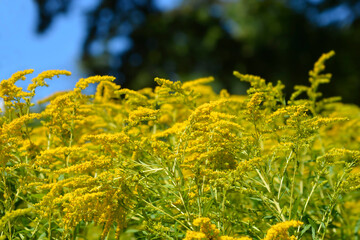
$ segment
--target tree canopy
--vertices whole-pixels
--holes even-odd
[[[333,49],[338,55],[327,64],[334,76],[332,83],[322,89],[325,95],[341,95],[344,101],[360,104],[360,96],[354,92],[360,92],[360,68],[356,67],[360,59],[360,1],[350,0],[343,1],[339,0],[324,1],[320,0],[283,0],[251,1],[199,0],[195,1],[183,0],[179,6],[169,11],[159,8],[154,0],[101,0],[95,8],[86,13],[87,19],[87,33],[82,48],[81,64],[89,74],[113,74],[122,86],[135,89],[152,86],[154,77],[162,77],[177,81],[189,80],[201,76],[214,75],[221,87],[227,88],[232,93],[242,93],[244,88],[232,75],[233,70],[248,74],[259,75],[269,81],[281,80],[289,87],[285,92],[291,92],[294,85],[307,83],[309,77],[304,73],[311,68],[314,61],[323,53]],[[44,33],[58,16],[70,10],[73,0],[36,0],[39,10],[38,33]]]

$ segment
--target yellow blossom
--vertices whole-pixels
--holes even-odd
[[[102,81],[110,81],[110,82],[115,80],[115,77],[109,76],[102,76],[96,75],[98,76],[93,76],[86,78],[82,78],[76,83],[75,87],[82,90],[85,89],[90,85],[88,84],[98,83]]]
[[[267,232],[266,237],[262,240],[291,240],[295,238],[292,236],[290,237],[288,233],[288,229],[291,227],[297,227],[302,225],[304,224],[300,221],[290,220],[292,221],[288,221],[282,222],[272,226]]]
[[[5,215],[0,218],[0,229],[2,229],[6,223],[7,224],[9,220],[10,221],[17,217],[25,215],[30,213],[34,211],[34,209],[32,208],[24,208],[22,209],[17,209],[10,212],[6,212]]]
[[[71,72],[64,70],[48,70],[41,73],[36,77],[32,79],[32,84],[28,85],[27,91],[31,91],[35,90],[36,87],[41,86],[48,86],[48,84],[43,80],[46,78],[51,79],[55,76],[59,77],[59,75],[65,75],[70,76],[71,74]]]

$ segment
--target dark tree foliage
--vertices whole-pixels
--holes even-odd
[[[38,13],[39,17],[38,19],[39,19],[37,27],[37,32],[41,33],[48,29],[52,22],[54,18],[58,15],[62,13],[66,13],[68,10],[72,1],[73,0],[35,0],[37,4],[39,9]]]
[[[82,64],[89,74],[110,74],[116,76],[121,86],[137,89],[152,85],[154,77],[158,76],[175,80],[188,80],[198,77],[212,75],[226,88],[233,93],[241,93],[242,86],[232,75],[233,70],[261,76],[270,81],[282,80],[288,86],[299,84],[307,84],[307,71],[312,68],[313,62],[324,52],[334,49],[338,55],[328,63],[328,70],[334,74],[334,80],[331,85],[321,88],[325,96],[340,95],[344,97],[344,101],[360,103],[360,68],[356,67],[360,60],[360,24],[358,16],[360,12],[360,2],[353,0],[308,1],[302,0],[232,1],[213,0],[209,1],[184,1],[181,6],[171,11],[163,11],[157,8],[153,0],[103,0],[91,11],[87,13],[87,35],[84,41],[82,55]],[[44,32],[58,15],[70,9],[72,0],[37,0],[39,8],[39,16],[38,33]],[[322,26],[320,21],[326,12],[330,12],[340,6],[344,6],[352,11],[345,19]],[[125,42],[129,46],[125,50],[118,46],[119,42]],[[288,95],[293,89],[287,88]]]

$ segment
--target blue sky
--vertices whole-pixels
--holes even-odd
[[[69,12],[69,16],[60,16],[54,23],[46,34],[38,35],[35,33],[37,18],[37,10],[33,1],[2,0],[0,11],[0,48],[1,52],[0,63],[0,79],[5,79],[10,77],[13,73],[17,71],[31,68],[35,70],[34,74],[30,75],[29,79],[23,82],[19,82],[18,86],[26,87],[32,77],[43,71],[53,69],[63,69],[71,71],[74,74],[70,77],[55,78],[48,82],[50,86],[48,89],[44,88],[37,90],[37,99],[42,98],[54,92],[73,88],[78,78],[83,77],[77,63],[80,55],[80,48],[84,34],[85,29],[83,26],[85,19],[82,13],[87,7],[91,7],[91,1],[85,0],[80,0],[74,1],[76,6]]]
[[[0,0],[0,80],[9,78],[16,71],[28,69],[33,69],[36,71],[25,81],[20,81],[17,85],[21,87],[26,88],[32,78],[42,71],[54,69],[64,69],[72,72],[72,77],[63,76],[47,81],[50,86],[37,89],[37,94],[35,100],[43,98],[54,92],[72,89],[79,78],[86,77],[81,71],[79,67],[78,60],[80,58],[82,42],[85,36],[85,27],[86,21],[84,12],[95,7],[99,0],[74,0],[70,11],[65,15],[59,16],[53,23],[50,28],[45,34],[39,35],[35,33],[37,21],[37,9],[34,1],[26,0]],[[164,10],[170,10],[181,2],[181,0],[157,0],[157,5]]]

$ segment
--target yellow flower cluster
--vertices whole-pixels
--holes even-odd
[[[132,125],[136,125],[138,123],[144,121],[155,120],[158,112],[158,110],[148,109],[150,108],[139,107],[139,108],[130,112],[129,117],[129,121]]]
[[[199,232],[193,231],[187,231],[186,235],[184,239],[185,240],[195,240],[199,239],[204,240],[251,240],[251,238],[247,237],[238,237],[220,236],[220,232],[216,227],[215,225],[211,223],[209,218],[198,218],[193,221],[193,225],[197,227],[201,227]]]
[[[9,79],[3,80],[1,81],[0,86],[0,96],[3,98],[5,106],[11,106],[15,104],[13,101],[16,101],[19,105],[21,97],[22,98],[26,98],[30,96],[31,96],[31,94],[26,92],[23,92],[21,87],[18,87],[14,84],[19,80],[24,80],[26,79],[25,75],[31,74],[34,70],[33,69],[29,69],[29,70],[20,71],[13,74]]]
[[[115,78],[111,76],[102,76],[96,75],[98,76],[93,76],[86,78],[82,78],[76,83],[75,87],[82,90],[86,89],[89,85],[90,84],[99,83],[103,81],[110,81],[110,82],[115,80]]]
[[[30,213],[34,210],[31,208],[24,208],[22,209],[17,209],[13,211],[9,212],[6,212],[5,215],[0,218],[0,230],[3,229],[6,224],[13,219],[17,218],[17,217],[25,215]]]
[[[251,84],[246,96],[235,96],[223,89],[218,95],[207,84],[214,80],[211,76],[184,82],[155,78],[159,85],[154,89],[147,88],[136,91],[122,88],[113,82],[114,76],[97,76],[80,79],[73,90],[57,93],[40,101],[42,112],[37,112],[32,101],[37,86],[48,86],[44,79],[71,73],[63,70],[46,71],[35,77],[25,92],[14,84],[34,70],[21,71],[0,83],[0,96],[6,105],[0,116],[0,236],[9,239],[22,239],[24,235],[32,239],[72,239],[92,233],[101,239],[218,239],[222,240],[239,239],[351,239],[358,224],[360,210],[349,211],[348,206],[360,202],[359,188],[360,134],[360,107],[336,102],[336,98],[322,99],[317,86],[330,81],[330,74],[322,74],[325,60],[332,56],[331,52],[321,57],[310,73],[310,86],[298,86],[288,102],[282,93],[283,85],[269,83],[260,77],[233,72],[236,77]],[[93,83],[98,83],[95,95],[86,95],[83,90]]]
[[[335,55],[335,52],[333,51],[329,51],[331,52],[325,53],[323,54],[314,65],[314,69],[309,72],[310,77],[314,77],[318,75],[318,74],[324,70],[325,70],[325,66],[324,62],[330,58]]]
[[[95,100],[99,101],[108,102],[113,98],[117,97],[117,94],[114,92],[120,88],[120,86],[110,81],[101,81],[98,85],[96,91]]]
[[[291,227],[297,227],[303,225],[303,223],[299,221],[291,220],[292,221],[288,221],[280,223],[279,223],[271,227],[267,232],[266,237],[262,240],[295,240],[297,239],[294,235],[289,237],[288,230]]]
[[[29,84],[28,88],[26,89],[29,91],[34,91],[36,87],[41,86],[48,86],[44,79],[51,79],[55,76],[59,77],[59,75],[65,75],[70,76],[71,74],[71,72],[64,70],[49,70],[41,73],[36,77],[32,79],[32,84]]]

